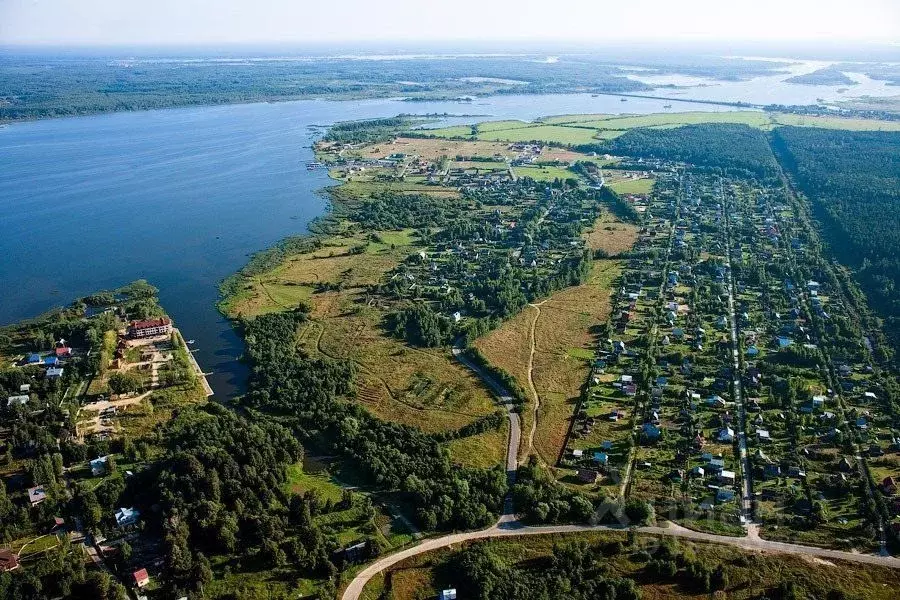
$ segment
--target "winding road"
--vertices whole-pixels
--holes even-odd
[[[382,557],[359,572],[350,582],[341,596],[341,600],[359,600],[366,585],[374,576],[404,560],[428,552],[476,540],[519,536],[631,530],[643,534],[674,537],[702,542],[718,543],[748,550],[788,553],[824,559],[841,560],[900,569],[900,559],[890,556],[849,552],[761,539],[752,526],[747,537],[733,537],[693,531],[672,523],[661,526],[628,527],[624,526],[586,525],[527,526],[518,521],[509,495],[505,502],[503,513],[496,524],[483,530],[456,533],[425,539],[414,545],[394,553]],[[466,356],[462,347],[458,343],[452,350],[454,357],[481,378],[484,382],[499,398],[506,408],[510,426],[510,431],[506,462],[508,481],[513,484],[518,466],[517,456],[521,435],[521,428],[518,414],[512,410],[515,406],[514,400],[507,390],[486,371]]]
[[[342,600],[359,600],[365,586],[375,575],[404,560],[423,553],[475,540],[530,535],[538,535],[612,531],[628,531],[627,527],[578,525],[564,525],[535,527],[525,526],[513,519],[504,521],[502,517],[499,523],[485,530],[451,534],[425,540],[416,545],[381,558],[358,573],[341,596]],[[753,536],[740,538],[697,532],[670,523],[667,527],[653,526],[629,528],[636,533],[674,537],[702,542],[721,543],[748,550],[788,553],[804,555],[816,558],[849,561],[900,569],[900,559],[894,557],[869,554],[861,554],[766,540]]]

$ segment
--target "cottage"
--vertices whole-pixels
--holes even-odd
[[[0,573],[8,571],[12,571],[20,567],[16,553],[6,549],[0,549]]]
[[[55,356],[49,356],[45,358],[44,357],[43,364],[46,366],[57,366],[59,363],[59,359]]]
[[[18,395],[8,396],[8,406],[19,405],[24,405],[28,403],[30,399],[29,395],[25,394]]]
[[[596,471],[591,469],[579,469],[577,472],[577,476],[580,482],[592,484],[596,482],[600,474]]]
[[[55,353],[57,358],[67,358],[71,356],[72,352],[71,348],[64,346],[60,346],[55,349]]]
[[[735,498],[735,494],[733,490],[723,489],[718,489],[716,496],[717,502],[721,503],[730,502]]]
[[[759,355],[759,351],[758,347],[754,345],[751,345],[747,348],[746,353],[749,356],[754,357]]]
[[[39,353],[32,353],[27,356],[26,360],[27,364],[38,364],[42,362],[42,359]]]
[[[35,506],[41,503],[46,500],[47,496],[44,486],[36,486],[28,489],[28,498],[31,506]]]
[[[576,459],[582,458],[583,456],[583,450],[579,449],[576,449],[572,451],[572,456]]]
[[[717,473],[721,472],[724,468],[725,463],[723,459],[719,458],[709,458],[707,463],[707,470],[713,473]]]
[[[602,466],[606,466],[608,463],[608,454],[601,452],[594,452],[593,455],[593,460],[597,463]]]
[[[91,469],[92,475],[96,477],[105,474],[107,469],[108,461],[108,456],[104,456],[91,460],[89,464]]]
[[[730,427],[726,427],[719,431],[718,438],[719,442],[725,442],[729,443],[734,441],[734,430]]]
[[[60,367],[49,367],[46,372],[46,377],[52,379],[59,378],[63,376],[64,369]]]
[[[719,473],[718,477],[721,482],[728,484],[733,484],[735,480],[736,476],[735,471],[723,470]]]
[[[457,600],[457,592],[455,588],[446,589],[441,591],[438,597],[438,600]]]
[[[133,508],[118,508],[115,512],[114,516],[118,527],[126,527],[134,524],[139,520],[140,512]]]
[[[642,427],[642,433],[645,438],[650,441],[655,441],[659,439],[661,432],[659,428],[651,423],[645,423]]]
[[[143,588],[149,584],[150,580],[149,574],[145,568],[132,572],[132,582],[135,587],[139,589]]]
[[[721,396],[713,395],[706,400],[707,405],[712,407],[721,408],[725,408],[726,404],[725,400]]]
[[[760,443],[767,443],[771,442],[771,439],[769,431],[762,429],[757,430],[757,438]]]

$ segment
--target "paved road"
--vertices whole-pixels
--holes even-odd
[[[509,433],[506,463],[507,476],[510,484],[514,482],[518,466],[517,459],[521,436],[521,428],[519,415],[515,411],[515,400],[504,387],[482,368],[467,357],[464,353],[464,349],[457,345],[452,348],[453,354],[458,361],[479,376],[482,380],[498,397],[505,407],[509,423]],[[511,509],[511,503],[507,498],[507,507]],[[506,509],[503,514],[507,514]]]
[[[485,530],[452,534],[426,540],[417,545],[396,553],[383,557],[360,572],[350,583],[342,595],[342,600],[358,600],[364,587],[372,577],[399,562],[422,553],[475,540],[529,535],[558,534],[605,531],[625,531],[625,527],[603,526],[569,525],[533,527],[524,526],[517,521],[506,521]],[[639,533],[668,536],[704,542],[720,543],[745,549],[806,555],[823,559],[842,560],[896,568],[900,568],[900,559],[888,556],[853,553],[788,543],[768,541],[755,537],[738,538],[697,532],[673,525],[666,527],[651,526],[633,528]]]

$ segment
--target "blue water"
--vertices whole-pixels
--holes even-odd
[[[324,172],[306,170],[316,132],[309,126],[330,124],[336,121],[411,113],[476,114],[499,118],[533,119],[539,116],[581,112],[614,113],[662,112],[665,101],[581,95],[500,96],[471,103],[408,103],[396,100],[349,102],[308,101],[147,111],[23,123],[0,128],[0,323],[10,323],[71,302],[75,298],[144,278],[160,289],[160,300],[188,339],[196,339],[197,357],[219,398],[241,392],[247,371],[238,361],[242,348],[239,337],[215,309],[219,281],[241,268],[252,254],[287,236],[304,232],[308,223],[326,209],[327,202],[317,191],[331,183]],[[674,102],[672,110],[712,110],[718,107]],[[445,121],[473,122],[469,116]]]

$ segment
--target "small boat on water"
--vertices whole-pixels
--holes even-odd
[[[319,162],[307,162],[306,165],[307,170],[311,170],[310,171],[325,167],[324,166],[324,164]]]
[[[621,103],[622,102],[626,102],[628,101],[627,98],[620,98]]]
[[[187,341],[187,344],[194,344],[195,342],[195,340],[193,339]]]
[[[672,105],[671,104],[667,104],[662,108],[667,109],[671,109],[672,107]]]

